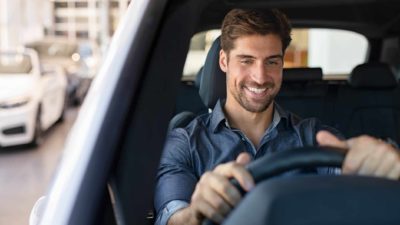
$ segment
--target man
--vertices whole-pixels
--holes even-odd
[[[373,175],[397,179],[400,175],[400,159],[396,150],[384,142],[365,136],[344,141],[339,140],[336,136],[340,136],[336,131],[321,124],[315,119],[302,120],[279,107],[274,101],[282,82],[283,58],[285,50],[291,41],[290,34],[291,28],[285,16],[275,9],[261,14],[255,11],[235,9],[229,12],[223,21],[221,39],[221,47],[219,63],[227,78],[227,98],[218,102],[212,113],[198,117],[185,128],[178,128],[169,133],[159,168],[155,199],[155,205],[157,212],[157,224],[200,224],[204,218],[208,218],[219,224],[239,201],[241,197],[237,189],[228,182],[229,178],[235,178],[247,192],[255,185],[253,179],[243,166],[252,160],[274,152],[309,145],[330,145],[349,150],[342,169],[344,173],[352,173]],[[295,171],[289,175],[300,173],[312,173],[325,174],[338,172],[330,167],[311,171]]]

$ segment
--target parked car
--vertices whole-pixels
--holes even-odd
[[[60,65],[64,68],[67,74],[68,82],[68,100],[71,105],[79,105],[84,99],[92,81],[97,72],[100,61],[100,52],[98,47],[95,43],[86,41],[85,42],[71,41],[66,39],[50,38],[27,43],[25,45],[26,47],[33,48],[38,52],[41,63]]]
[[[62,69],[54,66],[46,66],[42,69],[36,52],[31,49],[27,49],[20,51],[0,51],[0,147],[10,146],[31,143],[36,145],[40,143],[42,139],[42,132],[46,130],[56,122],[62,120],[64,114],[66,97],[66,89],[67,81]]]
[[[185,59],[189,49],[190,39],[195,33],[220,26],[225,14],[234,7],[263,9],[277,7],[286,13],[296,27],[320,27],[350,30],[363,34],[368,39],[369,53],[365,59],[367,63],[382,62],[399,67],[400,21],[398,17],[400,6],[396,0],[377,1],[373,0],[327,0],[323,1],[307,0],[253,0],[249,1],[229,0],[136,0],[131,2],[125,17],[113,38],[108,54],[100,71],[90,90],[67,140],[64,155],[48,195],[41,220],[40,225],[144,224],[153,223],[147,217],[152,204],[156,173],[169,122],[173,114]],[[269,195],[272,202],[279,203],[282,196],[297,197],[293,208],[288,201],[282,201],[285,205],[280,206],[275,218],[287,219],[285,224],[314,224],[311,219],[319,217],[315,224],[400,224],[398,209],[400,183],[378,178],[348,176],[326,177],[302,177],[270,180],[274,183],[273,190],[282,192]],[[382,88],[374,87],[363,88],[341,93],[350,107],[360,103],[355,97],[364,90],[368,90],[370,103],[375,96]],[[391,114],[383,114],[378,121],[397,120],[392,126],[399,128],[399,108],[390,108]],[[324,81],[319,75],[318,82],[327,82],[327,87],[351,88],[346,80],[339,81]],[[350,117],[365,125],[373,125],[366,118],[372,114],[367,112]],[[252,211],[243,214],[242,218],[261,218],[267,212]],[[308,223],[302,223],[302,217],[292,215],[300,210],[307,213]],[[308,83],[303,80],[295,85],[298,90],[308,90]],[[381,76],[376,71],[368,78],[380,84]],[[254,208],[259,204],[250,200],[260,199],[256,192],[248,202]],[[359,108],[375,110],[381,106],[376,104]],[[305,99],[309,96],[300,91],[293,95]],[[391,90],[398,90],[398,84],[391,79]],[[308,106],[303,109],[309,112],[314,112],[314,107]],[[399,95],[392,98],[391,103],[399,102]],[[328,88],[328,92],[334,94],[340,90]],[[327,104],[336,99],[322,98]],[[301,187],[302,192],[289,192]],[[338,199],[334,208],[329,203]],[[319,198],[300,198],[313,195]],[[303,155],[301,159],[307,159],[307,155]],[[314,210],[307,211],[311,205]],[[239,215],[234,211],[231,216]],[[379,220],[373,222],[372,217]]]

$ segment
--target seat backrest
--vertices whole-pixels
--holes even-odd
[[[182,128],[189,124],[193,119],[197,117],[197,115],[192,112],[187,111],[183,111],[175,115],[170,121],[168,129],[169,131],[176,128]]]
[[[351,73],[349,79],[349,83],[351,87],[356,88],[366,89],[370,88],[375,89],[387,89],[396,88],[398,85],[395,74],[388,64],[384,63],[376,62],[371,63],[367,63],[361,64],[355,67]],[[379,77],[379,79],[376,78]]]
[[[301,68],[285,68],[283,71],[283,82],[287,83],[294,82],[298,83],[301,82],[306,82],[308,83],[318,81],[316,82],[322,81],[323,77],[323,73],[322,68],[318,67],[313,68],[307,67],[303,67]]]
[[[323,73],[321,68],[288,68],[283,70],[283,81],[281,89],[276,98],[276,102],[284,108],[304,118],[313,117],[319,118],[321,120],[326,123],[325,114],[327,110],[331,107],[332,101],[328,101],[329,88],[327,83],[322,80]]]
[[[175,114],[177,114],[181,112],[188,111],[193,113],[197,115],[199,115],[207,112],[207,108],[204,104],[200,97],[199,92],[199,82],[203,73],[201,68],[198,73],[194,82],[192,81],[189,82],[185,81],[181,81],[180,86],[179,84],[178,94],[176,100],[175,110]]]
[[[203,73],[202,78],[200,84],[199,93],[201,98],[203,102],[207,108],[212,109],[220,98],[226,98],[226,77],[224,72],[220,69],[219,62],[219,53],[221,49],[220,42],[220,37],[218,37],[213,43],[207,55],[203,69]]]
[[[367,134],[382,138],[390,138],[400,143],[400,90],[394,74],[387,64],[379,63],[369,63],[357,66],[352,72],[349,79],[349,85],[340,87],[338,91],[336,106],[334,112],[336,121],[335,126],[348,137],[352,137],[362,134]]]

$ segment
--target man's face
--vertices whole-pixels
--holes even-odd
[[[252,35],[240,37],[234,41],[234,48],[230,51],[228,56],[222,49],[220,53],[220,67],[226,73],[227,79],[227,104],[232,104],[238,107],[240,106],[250,112],[262,112],[266,110],[277,94],[280,88],[282,80],[283,56],[282,47],[282,43],[278,35],[271,34],[265,35]]]

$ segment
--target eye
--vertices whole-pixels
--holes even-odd
[[[265,64],[268,66],[280,66],[282,64],[282,60],[278,59],[271,59],[267,60]]]
[[[276,60],[267,60],[266,64],[269,65],[278,65],[278,61]]]
[[[250,59],[243,59],[239,61],[241,62],[240,63],[245,65],[249,65],[254,61]]]

